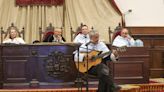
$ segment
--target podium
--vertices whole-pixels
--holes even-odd
[[[148,83],[149,81],[149,63],[150,59],[149,50],[147,47],[127,47],[127,50],[124,52],[119,52],[119,58],[118,62],[115,62],[110,64],[112,68],[113,76],[114,79],[116,83],[121,84],[133,84],[140,83],[140,84],[144,83]]]
[[[1,57],[1,59],[3,63],[3,86],[6,87],[13,87],[17,86],[30,87],[40,87],[43,85],[51,85],[49,86],[57,85],[63,83],[73,81],[76,77],[77,69],[76,71],[75,65],[73,61],[73,57],[72,53],[76,50],[76,48],[75,44],[70,43],[60,44],[47,43],[47,44],[27,45],[2,45],[1,52],[2,52]]]
[[[34,44],[22,45],[0,45],[0,82],[1,88],[44,88],[65,87],[70,87],[74,86],[74,80],[75,80],[77,76],[77,72],[78,72],[75,66],[75,64],[73,60],[73,53],[77,48],[77,44],[69,43],[62,43],[58,44],[52,43],[46,43],[44,44],[38,44],[32,45]],[[112,74],[115,80],[118,84],[133,83],[147,83],[149,79],[149,63],[148,65],[149,59],[149,51],[145,48],[147,47],[133,47],[131,48],[127,48],[127,51],[125,52],[120,53],[120,57],[118,62],[112,63],[111,62],[110,67],[112,67]]]

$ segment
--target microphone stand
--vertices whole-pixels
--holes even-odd
[[[86,82],[86,92],[89,92],[88,77],[88,61],[89,63],[88,58],[89,50],[92,50],[88,48],[88,46],[90,43],[89,41],[87,45],[86,43],[86,48],[80,47],[77,49],[78,51],[77,50],[78,54],[78,60],[77,65],[78,63],[77,67],[78,65],[77,69],[78,67],[78,72],[77,77],[75,81],[75,84],[77,84],[78,88],[78,92],[80,91],[81,92],[82,92],[82,84],[83,86],[84,82],[81,75],[80,76],[79,67],[79,62],[80,64],[79,59],[79,48],[82,48],[87,50],[87,56],[86,54],[87,61],[87,65],[86,69],[87,67],[87,72],[85,73],[86,79],[85,78]],[[80,89],[81,87],[81,90],[79,90]]]
[[[89,51],[88,46],[89,44],[86,45],[87,49],[87,66],[86,69],[87,67],[86,79],[86,92],[90,92],[89,91],[88,78],[88,63],[89,61],[88,56],[89,52],[88,51]]]
[[[77,46],[78,58],[78,63],[77,61],[78,66],[77,79],[76,77],[75,83],[78,88],[78,92],[82,92],[82,87],[83,83],[79,70],[79,62],[80,64],[79,57],[79,45]]]

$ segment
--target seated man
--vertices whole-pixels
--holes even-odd
[[[17,28],[12,27],[11,28],[8,33],[7,36],[6,36],[4,41],[3,42],[3,43],[7,43],[20,44],[25,44],[25,41],[21,38],[19,37],[18,32],[16,29]]]
[[[143,42],[142,41],[138,39],[139,40],[135,40],[129,35],[129,31],[125,28],[122,28],[121,31],[121,35],[118,35],[113,41],[112,45],[118,47],[126,46],[129,47],[139,46],[143,46]]]
[[[63,36],[62,38],[62,29],[60,28],[55,28],[54,33],[50,34],[49,34],[44,38],[43,42],[65,42],[67,40],[65,40]]]
[[[78,34],[75,38],[73,42],[76,43],[81,43],[81,44],[89,42],[90,40],[88,33],[89,33],[89,30],[87,25],[82,25],[81,28],[81,33]]]
[[[100,61],[102,62],[98,64],[94,66],[93,66],[88,70],[89,74],[92,74],[97,76],[99,80],[98,91],[99,92],[118,92],[115,90],[119,90],[121,88],[118,86],[114,85],[114,83],[112,79],[112,77],[109,71],[110,71],[109,66],[108,68],[107,62],[112,60],[115,61],[117,56],[118,56],[117,53],[118,55],[117,51],[113,50],[113,52],[110,52],[110,51],[106,45],[105,43],[99,41],[99,33],[96,31],[91,31],[89,34],[90,39],[91,41],[87,43],[82,44],[79,49],[79,55],[78,54],[77,52],[74,57],[75,61],[75,62],[79,60],[79,62],[85,62],[83,61],[86,56],[83,54],[82,53],[94,51],[99,51],[103,53],[107,53],[108,54],[104,56],[102,61]],[[88,58],[89,60],[93,57],[89,55],[88,54]],[[88,46],[88,51],[87,49]],[[77,57],[79,56],[79,58]]]

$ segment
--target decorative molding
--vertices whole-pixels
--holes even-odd
[[[64,4],[64,0],[17,0],[15,1],[16,5],[21,6],[34,5],[45,5],[49,6],[56,5],[54,6],[63,5]]]
[[[65,54],[59,51],[54,51],[50,53],[49,54],[45,60],[45,66],[44,64],[45,72],[46,72],[48,76],[55,78],[61,77],[59,78],[61,78],[65,76],[64,74],[66,74],[70,71],[68,71],[71,67],[69,65],[70,58],[69,58],[64,55]]]

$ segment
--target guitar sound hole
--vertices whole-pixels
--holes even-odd
[[[85,67],[85,63],[83,66]]]

